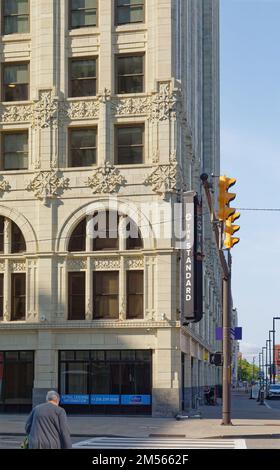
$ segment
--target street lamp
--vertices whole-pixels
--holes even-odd
[[[266,340],[266,389],[268,385],[268,353],[269,351],[268,346],[269,340]]]
[[[273,317],[273,331],[272,329],[273,335],[273,384],[275,384],[276,367],[275,360],[275,322],[276,320],[280,320],[280,317]]]
[[[264,350],[266,350],[267,349],[265,345],[263,348],[262,346],[262,363],[263,377],[264,377],[263,382],[263,386],[265,382],[264,383],[265,377],[265,371],[264,356]]]
[[[262,353],[260,351],[259,356],[259,385],[261,389],[262,381],[261,366],[261,357]]]
[[[271,337],[271,333],[273,333],[273,330],[269,330],[269,357],[270,373],[270,383],[272,383],[272,365],[271,344],[272,342]]]

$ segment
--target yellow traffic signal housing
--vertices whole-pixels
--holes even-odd
[[[225,230],[225,236],[224,245],[226,249],[230,249],[240,241],[240,239],[236,237],[232,237],[240,228],[240,226],[234,224],[235,220],[236,220],[240,217],[240,213],[235,213],[229,217],[226,221],[225,223],[225,227],[224,232]]]
[[[224,221],[225,221],[231,216],[234,214],[235,210],[234,208],[229,207],[229,203],[233,200],[235,199],[236,195],[235,193],[229,193],[228,190],[236,183],[236,179],[225,176],[221,176],[219,180],[219,209],[218,216],[219,220]]]

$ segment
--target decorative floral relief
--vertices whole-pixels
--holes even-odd
[[[23,122],[27,122],[31,120],[32,116],[32,105],[10,105],[3,107],[1,109],[1,119],[0,117],[1,122],[6,123]]]
[[[120,174],[119,170],[112,165],[107,161],[104,166],[99,168],[93,172],[93,175],[86,180],[87,185],[93,189],[93,193],[110,193],[119,191],[120,186],[124,185],[126,181],[124,177]]]
[[[10,186],[9,182],[2,177],[2,179],[0,181],[0,196],[2,196],[4,192],[9,191],[11,187]]]
[[[12,264],[11,268],[13,272],[21,272],[26,270],[26,262],[24,261],[13,261]]]
[[[35,102],[32,109],[32,113],[31,124],[33,128],[45,128],[53,126],[57,126],[58,122],[58,100],[54,96],[51,90],[39,91],[39,101]]]
[[[58,191],[69,188],[69,178],[63,178],[60,174],[60,172],[54,169],[49,170],[51,171],[40,171],[28,185],[26,189],[30,191],[34,192],[35,197],[46,202],[48,198],[54,198],[58,196]]]
[[[71,120],[75,120],[76,119],[80,120],[87,119],[98,119],[99,115],[100,103],[96,100],[92,101],[82,101],[67,103],[65,103],[64,107],[60,111],[60,117],[61,115],[61,111],[64,111],[65,117]]]
[[[133,259],[128,259],[126,263],[127,268],[130,269],[135,269],[144,268],[144,259],[142,258],[135,258]]]
[[[153,170],[151,174],[146,177],[144,184],[152,186],[153,191],[159,194],[164,196],[167,192],[173,192],[180,188],[182,184],[182,174],[180,166],[176,159],[170,159],[170,164],[158,165],[156,169]]]
[[[74,271],[82,270],[86,270],[87,268],[87,260],[83,259],[71,259],[73,260],[68,260],[67,265],[68,269],[71,270],[76,270]]]
[[[94,266],[96,270],[99,269],[99,270],[114,269],[119,269],[120,267],[120,260],[118,259],[100,259],[94,261]]]
[[[0,262],[0,270],[2,273],[5,269],[5,263],[4,262]]]

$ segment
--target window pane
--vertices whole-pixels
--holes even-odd
[[[71,3],[71,8],[72,10],[79,9],[86,9],[97,8],[97,1],[99,0],[72,0]]]
[[[86,247],[86,219],[83,219],[74,230],[69,241],[68,251],[85,251]]]
[[[12,305],[11,320],[25,320],[25,306],[26,284],[26,277],[25,273],[17,273],[12,275]]]
[[[120,361],[120,351],[116,350],[112,350],[110,351],[106,351],[106,361]]]
[[[11,252],[13,253],[17,253],[26,251],[26,245],[25,240],[21,231],[17,225],[13,222],[12,221],[11,240]]]
[[[94,79],[86,79],[82,80],[72,80],[72,89],[71,96],[74,97],[91,96],[95,96],[96,94],[96,80]]]
[[[20,351],[20,361],[31,361],[32,363],[33,359],[33,352],[31,351]]]
[[[123,145],[127,146],[132,145],[142,145],[143,141],[143,126],[139,126],[141,127],[119,127],[117,132],[118,134],[118,146],[123,146]]]
[[[60,379],[61,387],[61,394],[88,394],[88,376],[89,364],[87,363],[68,362],[61,364],[61,375]]]
[[[75,78],[96,77],[96,60],[73,60],[72,63],[72,73],[71,75],[73,79]]]
[[[90,352],[88,351],[76,351],[76,359],[79,360],[89,360],[89,356]]]
[[[28,132],[24,132],[25,133],[3,134],[3,142],[4,151],[3,166],[5,170],[28,169]]]
[[[2,216],[0,216],[0,252],[3,253],[4,251],[4,217]]]
[[[143,72],[143,56],[139,55],[137,56],[130,56],[118,57],[118,74],[120,75],[133,74],[131,75],[142,74]]]
[[[68,320],[85,320],[85,272],[80,272],[78,273],[68,273]]]
[[[8,17],[4,17],[4,34],[27,33],[29,32],[29,18],[26,16],[6,16]]]
[[[14,64],[12,65],[5,65],[4,68],[4,84],[28,83],[29,79],[28,64]]]
[[[138,93],[142,93],[144,89],[143,84],[143,77],[141,76],[136,76],[130,77],[120,76],[118,82],[118,92],[119,94]]]
[[[74,351],[61,351],[60,354],[60,359],[63,360],[74,360]]]
[[[143,318],[143,287],[144,275],[143,271],[128,271],[127,274],[127,318]]]
[[[21,14],[28,14],[29,12],[29,0],[4,0],[4,13],[5,15],[16,14],[16,15]]]
[[[88,129],[80,130],[82,129],[78,130],[75,130],[71,131],[71,147],[73,148],[92,147],[96,147],[96,130],[94,129]]]
[[[118,272],[106,272],[104,273],[95,273],[96,281],[96,293],[99,294],[118,294]]]
[[[2,321],[3,317],[3,300],[4,302],[3,293],[4,278],[4,274],[2,273],[0,273],[0,318]]]
[[[95,272],[93,279],[94,307],[93,316],[96,318],[118,318],[119,314],[119,297],[118,293],[119,289],[119,272]]]
[[[121,359],[127,361],[135,361],[135,351],[131,351],[127,350],[125,351],[121,351]]]
[[[96,26],[97,24],[97,15],[96,11],[73,11],[71,17],[71,26],[72,28],[76,28],[92,26]]]

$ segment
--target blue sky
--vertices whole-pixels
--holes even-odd
[[[247,208],[280,208],[280,130],[280,0],[221,0],[221,173],[237,178],[235,190],[238,196],[234,203],[234,207]],[[234,302],[239,314],[239,325],[243,327],[243,340],[240,345],[243,353],[250,361],[257,354],[268,338],[268,332],[272,327],[272,316],[280,316],[280,212],[259,212],[241,211],[239,236],[241,241],[232,251],[233,259],[233,292]],[[280,321],[278,321],[276,341],[280,343]]]

